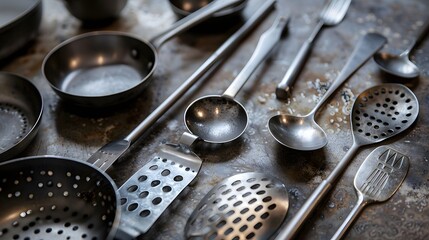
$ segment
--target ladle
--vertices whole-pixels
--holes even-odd
[[[274,138],[281,144],[292,149],[308,151],[309,150],[315,150],[324,147],[327,143],[327,139],[326,134],[322,128],[315,122],[314,118],[317,111],[337,88],[357,70],[361,66],[376,52],[385,44],[386,40],[383,36],[375,33],[370,33],[361,38],[351,56],[339,75],[322,98],[317,104],[311,112],[304,116],[295,116],[284,114],[273,116],[268,123],[269,131]]]
[[[193,134],[210,143],[223,143],[232,141],[241,136],[247,127],[248,123],[248,118],[246,110],[238,101],[234,100],[235,96],[259,65],[269,54],[280,39],[283,31],[288,22],[288,18],[282,16],[277,18],[273,26],[262,35],[253,54],[245,66],[232,83],[222,95],[210,95],[202,97],[196,100],[189,105],[185,112],[184,118],[187,129]]]
[[[413,92],[405,86],[401,84],[383,84],[368,89],[361,93],[357,98],[353,106],[350,116],[350,120],[353,136],[353,144],[326,179],[319,185],[307,199],[300,209],[279,234],[276,239],[280,240],[291,239],[333,186],[342,173],[347,167],[359,147],[380,142],[396,135],[408,129],[414,122],[417,118],[419,111],[419,104],[417,99]]]
[[[409,60],[409,55],[413,48],[422,40],[429,28],[429,21],[428,20],[421,29],[419,34],[417,35],[418,37],[414,39],[407,49],[399,55],[395,55],[383,52],[377,53],[374,57],[375,62],[377,63],[381,70],[390,74],[396,76],[404,78],[415,78],[419,76],[420,72],[419,68],[413,62]]]

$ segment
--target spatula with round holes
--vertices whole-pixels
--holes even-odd
[[[346,154],[326,179],[317,187],[297,213],[279,234],[276,239],[291,239],[328,192],[332,187],[337,179],[346,168],[359,147],[380,142],[396,135],[404,131],[416,120],[419,110],[418,100],[412,91],[405,86],[400,84],[382,84],[366,90],[359,95],[354,104],[352,109],[350,122],[353,132],[353,144]]]
[[[269,175],[261,173],[250,172],[239,174],[226,178],[213,187],[200,202],[188,220],[185,229],[185,237],[188,239],[208,239],[212,240],[223,239],[269,239],[282,223],[286,215],[289,204],[287,191],[283,183]]]
[[[382,146],[371,152],[360,167],[354,179],[354,186],[358,194],[358,201],[350,213],[345,219],[343,223],[330,240],[340,239],[366,205],[375,202],[383,202],[389,199],[398,189],[404,180],[409,168],[409,158],[406,156],[390,148]]]

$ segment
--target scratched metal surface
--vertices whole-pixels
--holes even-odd
[[[273,93],[276,84],[282,77],[302,42],[309,34],[324,3],[322,0],[281,0],[280,11],[292,12],[289,31],[269,60],[259,68],[236,98],[249,110],[251,123],[243,136],[232,144],[217,146],[199,146],[194,150],[205,161],[196,183],[187,190],[145,237],[152,239],[183,239],[183,229],[187,219],[201,198],[221,179],[240,172],[255,171],[267,172],[280,178],[287,186],[290,196],[290,208],[286,221],[294,215],[310,193],[330,172],[352,143],[349,121],[349,111],[355,97],[366,88],[384,82],[400,81],[380,73],[372,60],[357,72],[330,100],[317,117],[317,121],[327,131],[329,142],[325,148],[312,152],[299,152],[282,147],[269,135],[266,124],[269,117],[280,112],[303,114],[310,110],[339,71],[350,54],[355,43],[366,32],[376,31],[383,34],[390,40],[385,50],[397,53],[404,48],[427,16],[429,5],[426,0],[386,0],[378,1],[362,0],[353,2],[345,20],[339,26],[323,30],[295,87],[292,100],[285,102],[277,101]],[[106,27],[94,29],[82,28],[79,21],[71,17],[60,0],[45,0],[43,20],[39,36],[29,47],[0,66],[0,70],[18,73],[31,79],[42,91],[46,105],[40,131],[33,143],[21,156],[49,154],[70,157],[85,160],[100,147],[106,143],[125,135],[165,98],[184,80],[239,26],[239,22],[205,33],[190,32],[171,40],[160,49],[160,63],[150,87],[137,99],[124,106],[101,113],[87,113],[68,107],[56,96],[40,73],[41,62],[48,51],[62,41],[80,33],[95,30],[117,30],[133,33],[148,40],[176,20],[166,1],[146,0],[130,0],[119,20]],[[347,235],[347,239],[429,239],[428,201],[429,189],[428,165],[429,161],[428,119],[429,103],[428,93],[429,83],[429,40],[425,40],[415,51],[413,58],[423,70],[420,79],[406,82],[415,92],[420,102],[421,112],[416,124],[406,133],[384,143],[411,157],[410,172],[399,190],[388,202],[367,207]],[[275,19],[272,13],[241,45],[214,74],[198,84],[161,119],[130,151],[127,155],[108,172],[119,186],[155,154],[159,145],[165,141],[176,142],[181,133],[185,131],[182,117],[184,109],[193,99],[206,94],[219,94],[223,92],[251,55],[259,36]],[[298,239],[329,239],[357,200],[352,184],[355,172],[375,145],[360,149],[354,160],[331,193],[301,230]],[[244,15],[248,17],[263,0],[250,0]]]

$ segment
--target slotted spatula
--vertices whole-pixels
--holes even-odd
[[[333,240],[342,238],[342,237],[364,207],[368,204],[376,202],[383,202],[389,199],[399,188],[406,176],[409,166],[409,158],[406,156],[390,148],[382,146],[375,149],[365,160],[356,174],[354,181],[354,185],[358,195],[358,201],[350,213],[345,219],[343,223],[331,239]]]

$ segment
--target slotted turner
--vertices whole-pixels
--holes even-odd
[[[346,168],[359,147],[366,145],[377,143],[394,136],[402,132],[412,125],[418,116],[419,108],[418,100],[412,91],[405,86],[400,84],[383,84],[368,89],[361,93],[354,103],[350,117],[351,126],[353,131],[353,144],[344,157],[337,165],[329,176],[317,187],[297,213],[279,234],[276,239],[291,239],[328,192],[332,187],[336,180]]]
[[[354,179],[354,185],[358,195],[358,201],[351,212],[345,219],[343,223],[331,239],[341,239],[358,215],[367,204],[386,201],[397,191],[405,178],[409,167],[409,158],[406,156],[390,148],[383,146],[377,148],[368,156],[360,167]]]
[[[185,237],[188,239],[208,239],[212,240],[219,239],[269,239],[272,234],[276,231],[283,221],[286,215],[288,209],[289,203],[287,191],[283,183],[267,174],[251,172],[239,174],[226,178],[213,187],[201,201],[196,208],[188,220],[185,229]]]

